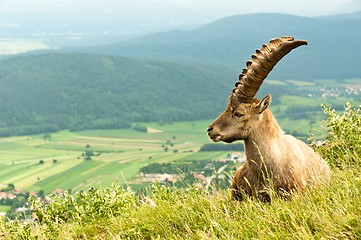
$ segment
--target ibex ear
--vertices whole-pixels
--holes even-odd
[[[269,106],[271,102],[272,98],[273,97],[269,94],[267,94],[261,101],[258,105],[257,108],[258,106],[258,110],[259,114],[266,110]]]

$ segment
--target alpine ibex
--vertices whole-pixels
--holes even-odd
[[[269,108],[272,99],[270,94],[266,95],[260,102],[255,96],[262,83],[269,73],[277,63],[281,59],[293,49],[303,45],[307,45],[307,41],[301,40],[296,40],[292,37],[281,37],[276,39],[272,39],[269,44],[263,46],[261,50],[257,49],[251,60],[247,61],[247,66],[240,75],[230,96],[225,110],[207,129],[209,137],[215,142],[223,141],[228,143],[238,140],[244,140],[246,156],[246,162],[236,173],[232,185],[232,197],[237,200],[241,200],[243,195],[258,196],[269,199],[269,188],[278,193],[289,194],[295,189],[304,190],[330,178],[330,169],[326,162],[306,144],[290,135],[284,134]]]

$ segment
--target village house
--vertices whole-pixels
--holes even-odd
[[[240,162],[244,162],[245,160],[245,159],[241,152],[234,152],[230,154],[229,154],[227,158],[227,161],[238,162],[236,161]]]
[[[194,174],[194,177],[197,179],[202,181],[206,179],[205,175],[201,174]]]
[[[175,177],[169,177],[165,180],[169,183],[173,183],[172,184],[176,183],[178,179]]]
[[[15,199],[16,197],[17,196],[11,193],[1,192],[0,193],[0,200],[3,199]]]

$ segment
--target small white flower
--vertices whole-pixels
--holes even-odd
[[[156,205],[156,203],[151,199],[147,197],[144,197],[141,201],[142,204],[147,204],[153,207],[157,206]]]

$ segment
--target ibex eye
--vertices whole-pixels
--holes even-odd
[[[241,113],[236,113],[238,112],[234,113],[235,116],[239,118],[245,115]]]

